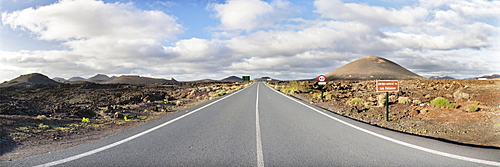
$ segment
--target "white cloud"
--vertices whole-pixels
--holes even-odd
[[[159,11],[142,11],[135,8],[131,3],[125,4],[118,3],[110,4],[101,1],[89,0],[62,0],[54,4],[35,8],[28,8],[23,10],[10,13],[2,13],[2,23],[11,25],[14,29],[18,28],[31,31],[33,33],[39,35],[39,39],[44,40],[62,40],[85,39],[98,37],[102,37],[126,39],[145,38],[160,39],[171,37],[178,33],[182,32],[182,27],[176,23],[174,18]]]
[[[409,25],[414,23],[426,17],[428,13],[424,8],[416,7],[404,7],[400,10],[392,9],[387,9],[382,7],[370,6],[365,4],[349,3],[344,3],[339,0],[317,0],[313,3],[317,9],[315,12],[319,13],[322,17],[331,19],[344,20],[353,20],[358,21],[372,25],[383,26],[400,26]]]
[[[224,4],[213,4],[210,8],[216,12],[215,16],[219,19],[221,24],[219,28],[223,30],[242,30],[249,31],[253,30],[257,28],[267,27],[271,26],[275,22],[283,19],[287,12],[286,12],[289,7],[289,2],[281,0],[276,0],[270,3],[258,0],[229,0]]]
[[[170,54],[176,55],[175,61],[183,61],[196,62],[205,61],[215,57],[215,56],[220,57],[222,56],[220,52],[221,48],[220,49],[217,41],[209,41],[205,39],[191,38],[192,39],[181,40],[175,43],[175,46],[171,47],[166,47],[165,50]]]
[[[4,52],[0,50],[0,68],[9,68],[0,73],[0,79],[12,79],[12,71],[31,72],[43,72],[50,75],[66,77],[79,76],[88,77],[97,73],[116,74],[133,74],[168,78],[173,77],[180,80],[192,80],[208,78],[218,79],[231,75],[269,76],[282,79],[310,78],[327,73],[349,62],[365,56],[374,55],[388,58],[419,74],[427,77],[444,73],[458,78],[463,77],[497,73],[500,61],[497,57],[500,45],[499,24],[495,22],[500,6],[499,1],[469,0],[471,1],[422,0],[412,5],[395,9],[356,3],[346,3],[337,0],[331,1],[319,0],[315,1],[316,12],[320,17],[308,20],[304,18],[288,18],[291,14],[286,9],[294,8],[288,1],[276,0],[269,2],[254,0],[230,0],[223,4],[214,4],[209,7],[220,21],[219,27],[212,32],[213,39],[195,38],[175,40],[175,36],[183,30],[175,18],[158,11],[145,11],[135,8],[133,4],[111,3],[88,0],[63,0],[51,5],[11,12],[2,14],[2,22],[14,28],[30,32],[42,40],[61,41],[64,50]],[[171,40],[171,46],[163,46],[166,40]]]
[[[101,73],[130,73],[156,63],[159,57],[170,58],[161,44],[165,39],[175,39],[175,35],[182,32],[182,26],[176,22],[176,18],[159,11],[146,11],[135,8],[132,3],[105,3],[101,1],[89,0],[62,0],[50,5],[16,11],[9,13],[2,13],[2,21],[4,25],[10,25],[12,29],[20,29],[36,35],[39,40],[62,41],[62,45],[66,46],[67,50],[51,51],[36,51],[2,52],[0,56],[6,59],[2,64],[31,69],[35,71],[49,71],[53,73],[68,73],[60,76],[71,76],[69,72],[76,74],[96,72]]]
[[[165,55],[160,42],[166,39],[173,39],[175,35],[182,32],[182,26],[176,23],[176,19],[159,11],[143,11],[135,8],[132,3],[125,4],[119,3],[115,3],[111,4],[93,0],[62,0],[53,4],[36,8],[29,8],[22,10],[9,13],[2,13],[2,23],[9,25],[14,29],[21,29],[37,35],[39,40],[54,40],[63,41],[62,44],[70,49],[69,53],[81,56],[87,58],[91,57],[100,58],[104,60],[110,59],[138,57],[143,59],[145,56],[152,57]]]

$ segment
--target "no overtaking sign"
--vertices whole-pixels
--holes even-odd
[[[326,76],[324,75],[319,75],[318,78],[318,84],[321,85],[325,85],[326,83]]]

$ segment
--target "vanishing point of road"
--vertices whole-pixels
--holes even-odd
[[[260,167],[265,166],[500,166],[500,149],[459,145],[422,137],[405,134],[372,126],[343,117],[310,105],[278,92],[263,83],[256,83],[248,87],[223,97],[209,101],[197,106],[170,114],[160,119],[131,130],[113,135],[99,140],[56,152],[26,158],[11,162],[0,162],[0,166],[256,166]]]

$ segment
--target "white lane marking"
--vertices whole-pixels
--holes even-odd
[[[262,149],[261,136],[260,128],[259,113],[258,106],[259,98],[259,87],[260,83],[257,83],[257,89],[256,106],[256,136],[257,154],[257,166],[260,167],[264,167],[263,153]]]
[[[144,135],[174,122],[194,113],[205,108],[214,104],[231,96],[240,92],[249,87],[249,86],[242,89],[227,96],[210,103],[195,110],[186,114],[159,125],[157,126],[142,132],[132,136],[116,142],[96,149],[83,153],[63,159],[43,164],[35,166],[36,167],[48,167],[57,165],[71,161],[75,160],[94,154],[111,148],[127,142]]]
[[[495,166],[500,166],[500,162],[491,161],[473,158],[462,156],[434,150],[416,145],[405,142],[392,138],[373,132],[354,125],[334,117],[318,110],[310,106],[303,103],[298,100],[284,94],[266,85],[267,87],[284,96],[317,112],[323,115],[341,123],[361,131],[380,138],[408,147],[419,150],[438,155],[456,159],[461,160],[478,163]]]

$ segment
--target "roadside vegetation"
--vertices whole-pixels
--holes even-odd
[[[329,81],[325,86],[321,87],[314,81],[292,81],[268,82],[267,84],[284,93],[301,99],[311,104],[320,106],[338,114],[377,126],[383,127],[409,133],[440,138],[467,143],[500,147],[500,134],[496,133],[500,127],[500,114],[498,108],[500,104],[498,100],[500,93],[499,81],[491,80],[487,81],[469,80],[400,80],[400,92],[389,92],[389,121],[385,121],[385,106],[386,100],[385,93],[375,91],[375,80],[369,80],[365,81]]]

